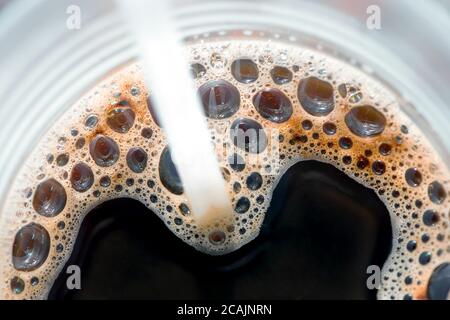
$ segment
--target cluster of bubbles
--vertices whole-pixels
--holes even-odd
[[[3,298],[44,298],[70,255],[81,223],[85,215],[101,202],[120,197],[137,198],[158,215],[172,232],[185,242],[208,254],[223,254],[237,249],[257,236],[271,199],[271,195],[282,174],[295,162],[311,159],[330,163],[360,183],[376,191],[389,210],[393,226],[393,250],[383,269],[383,284],[378,294],[379,298],[404,299],[446,298],[444,290],[449,278],[449,173],[418,128],[400,109],[399,100],[383,85],[354,68],[317,52],[284,44],[240,40],[188,45],[186,53],[192,61],[191,69],[211,132],[222,171],[234,209],[233,222],[215,221],[205,225],[197,223],[191,211],[161,127],[151,105],[150,94],[143,84],[141,69],[138,65],[129,66],[96,87],[67,112],[46,135],[24,165],[14,184],[3,213],[2,242],[7,244],[0,255],[4,265],[2,276],[4,281],[1,293]],[[244,140],[239,142],[238,133],[244,133]],[[275,158],[270,153],[275,147],[278,152]],[[268,133],[276,129],[276,139]],[[262,165],[255,157],[264,160]]]

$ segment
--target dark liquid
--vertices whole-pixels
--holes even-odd
[[[114,200],[99,206],[88,215],[84,221],[73,253],[68,263],[79,265],[82,273],[81,290],[66,290],[66,274],[63,270],[49,294],[49,299],[374,299],[377,291],[366,288],[366,270],[369,265],[383,265],[391,249],[392,233],[388,211],[374,192],[360,185],[330,165],[309,161],[296,164],[284,175],[277,187],[260,236],[255,240],[234,253],[218,257],[202,254],[181,241],[166,228],[160,219],[137,201],[126,199]]]

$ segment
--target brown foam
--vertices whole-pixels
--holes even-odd
[[[118,197],[129,197],[139,200],[157,214],[180,239],[199,250],[214,255],[226,253],[237,249],[257,236],[274,189],[282,174],[295,162],[311,159],[332,164],[360,183],[375,190],[390,212],[393,230],[393,252],[383,267],[384,280],[378,294],[380,299],[401,298],[410,293],[415,299],[426,298],[426,285],[431,273],[436,266],[449,260],[449,196],[440,205],[430,201],[427,191],[428,184],[436,180],[441,182],[447,191],[450,180],[448,170],[413,121],[402,112],[397,99],[389,89],[356,69],[324,55],[303,48],[259,41],[234,41],[230,42],[215,42],[186,47],[186,52],[192,62],[204,65],[206,72],[195,80],[198,87],[210,80],[227,80],[240,91],[241,99],[239,110],[227,119],[208,119],[221,166],[231,173],[226,183],[234,209],[241,197],[249,198],[250,206],[245,213],[233,213],[233,224],[225,216],[202,223],[194,220],[192,214],[182,214],[179,209],[180,203],[190,205],[184,194],[176,195],[167,190],[160,181],[158,170],[160,154],[166,145],[163,132],[153,121],[147,107],[148,92],[143,84],[141,71],[138,65],[129,66],[106,79],[66,112],[44,137],[24,164],[15,181],[2,212],[0,258],[4,263],[1,269],[3,280],[0,297],[10,299],[45,298],[53,282],[70,255],[81,223],[85,215],[100,203]],[[38,268],[30,272],[22,272],[14,269],[11,261],[11,246],[18,229],[30,222],[36,222],[46,228],[52,239],[48,259]],[[298,99],[297,90],[300,80],[312,76],[328,82],[333,85],[335,106],[333,111],[325,116],[315,117],[304,110]],[[62,184],[68,194],[64,211],[52,218],[40,216],[33,209],[28,191],[25,197],[23,190],[30,188],[34,194],[37,184],[48,178],[54,178]],[[262,125],[268,137],[274,137],[260,155],[250,154],[234,146],[229,137],[229,129],[233,121],[240,117],[253,119]],[[384,131],[375,137],[359,137],[351,132],[344,121],[345,115],[353,107],[370,103],[388,119]],[[257,92],[266,87],[275,88],[283,92],[292,103],[293,113],[286,122],[277,123],[260,116],[251,100]],[[120,148],[119,160],[110,167],[98,167],[89,154],[89,144],[98,133],[113,138]],[[126,100],[136,115],[134,123],[127,133],[118,133],[111,129],[106,122],[107,112],[120,102]],[[259,69],[258,79],[251,83],[239,83],[230,72],[231,62],[242,57],[252,59]],[[90,189],[82,193],[74,191],[70,183],[70,171],[79,162],[85,162],[94,172],[94,183]],[[133,147],[142,147],[148,155],[147,168],[141,173],[136,173],[127,168],[126,152]],[[281,84],[274,83],[270,72],[275,65],[289,68],[293,73],[292,81]],[[408,185],[404,176],[406,169],[417,166],[422,175],[422,183],[415,188]],[[423,212],[429,209],[438,210],[442,219],[431,228],[421,222]],[[260,172],[264,180],[259,190],[248,190],[246,180],[251,172]],[[235,152],[246,160],[246,167],[237,173],[228,163],[228,156]],[[16,276],[24,280],[25,288],[19,295],[10,291],[9,280]],[[48,153],[55,158],[62,153],[70,154],[68,163],[61,167],[47,161]],[[345,97],[338,94],[338,86],[345,83],[358,88],[356,97],[349,89]],[[99,120],[95,128],[89,129],[84,126],[86,116],[96,114]],[[372,165],[375,161],[383,161],[386,171],[380,175],[373,174]],[[425,251],[432,252],[432,260],[424,266],[419,263],[419,254]],[[339,147],[339,137],[350,137],[354,145],[349,149]],[[378,150],[381,143],[388,143],[393,147],[389,156],[381,155]],[[336,133],[331,135],[323,133],[323,125],[328,122],[336,125]],[[365,157],[369,163],[363,170],[357,167],[357,158]],[[407,250],[406,243],[411,240],[417,241],[417,249],[411,253]],[[142,137],[141,129],[148,127],[154,131],[150,139]],[[102,187],[99,180],[104,176],[110,176],[111,186]],[[80,150],[74,146],[80,136],[87,140]],[[300,123],[308,118],[312,123],[312,128],[305,130]],[[424,244],[420,237],[426,231],[432,239]],[[415,280],[407,286],[403,280],[408,274]],[[39,277],[39,284],[31,286],[31,277]],[[241,187],[237,193],[232,187],[237,181]],[[273,158],[269,158],[274,148],[280,153]],[[424,204],[420,209],[414,204],[418,199]],[[401,125],[408,126],[408,133],[401,132]],[[352,158],[351,164],[342,160],[344,156]],[[75,137],[70,134],[73,128],[79,132]],[[443,241],[437,241],[438,234],[445,236]],[[65,225],[64,230],[57,227],[62,221]],[[265,201],[255,201],[262,194]],[[56,250],[57,245],[63,245],[63,250]],[[217,57],[221,57],[222,64],[217,64]],[[256,162],[267,157],[268,161]],[[270,175],[266,170],[271,164]],[[129,178],[134,180],[132,187]]]

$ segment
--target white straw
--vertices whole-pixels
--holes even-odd
[[[168,1],[164,0],[145,1],[141,0],[117,0],[126,20],[130,27],[133,35],[136,39],[152,102],[168,141],[173,159],[183,183],[185,193],[190,202],[193,213],[197,219],[214,218],[212,215],[222,216],[231,212],[231,205],[214,151],[206,120],[190,75],[188,65],[182,50],[181,41],[177,36],[175,25],[171,19]]]

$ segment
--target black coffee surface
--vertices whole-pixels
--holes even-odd
[[[392,233],[388,211],[373,191],[362,186],[330,165],[306,160],[291,167],[278,184],[260,236],[254,241],[235,252],[224,256],[209,256],[197,251],[181,241],[166,228],[161,220],[136,200],[124,199],[113,200],[99,206],[85,217],[75,248],[68,263],[80,265],[82,290],[66,290],[67,273],[62,272],[56,281],[49,295],[50,299],[293,299],[374,299],[377,291],[366,288],[366,270],[369,265],[383,265],[391,249]]]

